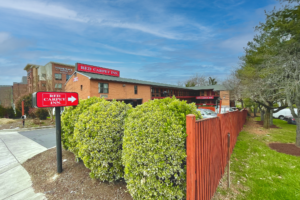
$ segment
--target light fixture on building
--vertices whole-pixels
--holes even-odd
[[[123,87],[127,86],[125,85],[127,84],[123,84]]]

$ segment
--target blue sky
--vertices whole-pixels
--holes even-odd
[[[10,85],[14,82],[19,82],[26,73],[23,69],[27,63],[44,65],[50,61],[60,62],[73,65],[77,62],[119,70],[122,77],[166,83],[175,84],[179,81],[183,81],[195,74],[216,77],[220,80],[224,80],[231,70],[239,65],[239,56],[243,55],[243,47],[255,36],[254,27],[261,21],[265,19],[264,10],[270,11],[274,6],[279,6],[279,2],[272,0],[244,0],[213,0],[209,1],[195,0],[100,0],[79,0],[75,1],[65,0],[56,1],[20,0],[0,0],[0,85]]]

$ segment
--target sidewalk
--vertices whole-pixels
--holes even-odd
[[[45,195],[41,193],[34,193],[30,176],[21,164],[27,160],[35,155],[48,149],[27,138],[23,136],[16,132],[5,132],[1,131],[0,134],[0,200],[4,199],[7,200],[21,200],[25,199],[27,200],[31,199],[38,200],[46,199]]]
[[[54,128],[57,126],[41,126],[39,127],[23,128],[7,129],[1,129],[0,132],[18,132],[25,131],[36,130],[43,129]]]

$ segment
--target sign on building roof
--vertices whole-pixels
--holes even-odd
[[[76,71],[78,71],[93,73],[104,75],[119,77],[120,75],[120,71],[116,70],[114,70],[106,68],[99,67],[85,64],[77,63],[76,64]]]

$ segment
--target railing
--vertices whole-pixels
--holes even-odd
[[[187,189],[186,193],[187,195],[186,200],[210,200],[214,194],[228,162],[228,152],[231,154],[235,145],[239,133],[242,129],[247,117],[247,110],[237,111],[224,114],[218,114],[218,117],[209,119],[199,120],[196,121],[194,115],[186,115],[187,147]],[[228,150],[228,133],[230,133],[230,146]]]

